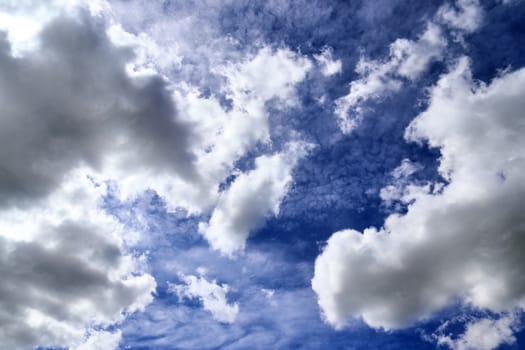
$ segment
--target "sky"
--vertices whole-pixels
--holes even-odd
[[[0,350],[226,349],[374,349],[525,350],[525,4],[524,0],[431,0],[427,1],[245,0],[0,0]]]

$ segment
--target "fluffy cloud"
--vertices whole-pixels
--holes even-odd
[[[405,196],[410,195],[413,185],[410,181],[410,176],[422,168],[421,164],[414,163],[407,159],[403,159],[400,165],[391,172],[392,183],[382,188],[379,194],[385,205],[389,207],[396,201],[406,201]]]
[[[158,76],[130,78],[124,70],[131,51],[114,47],[105,34],[102,25],[84,13],[75,18],[59,18],[44,29],[40,36],[40,48],[21,57],[11,56],[9,43],[4,37],[0,45],[0,69],[4,75],[0,96],[2,115],[0,122],[0,136],[3,142],[0,158],[2,166],[0,181],[1,205],[23,205],[26,201],[47,195],[59,186],[63,176],[78,166],[90,167],[93,173],[100,173],[117,180],[133,177],[147,179],[152,172],[187,177],[193,174],[192,156],[188,149],[189,128],[175,118],[175,106],[164,81]],[[148,185],[148,181],[134,181]],[[144,190],[144,185],[133,190]]]
[[[0,70],[4,77],[0,86],[1,115],[0,120],[0,134],[3,144],[0,154],[0,248],[3,257],[0,262],[3,277],[0,337],[3,344],[13,349],[41,346],[79,346],[85,341],[84,332],[91,327],[102,327],[121,321],[126,314],[142,309],[151,301],[155,283],[151,276],[142,272],[135,258],[129,255],[123,238],[129,234],[99,208],[104,186],[92,183],[88,178],[116,180],[128,194],[137,194],[148,188],[157,188],[161,192],[175,179],[184,182],[194,179],[193,153],[189,150],[190,127],[178,118],[172,94],[163,78],[153,73],[129,75],[126,65],[132,60],[132,49],[115,46],[105,33],[106,26],[102,18],[94,18],[85,10],[53,15],[51,20],[26,38],[34,41],[25,50],[13,51],[11,46],[20,42],[11,29],[0,39]],[[152,174],[158,175],[160,180],[150,180]]]
[[[251,230],[256,227],[265,216],[270,213],[277,215],[279,211],[279,206],[292,180],[292,171],[299,158],[303,156],[311,146],[303,143],[290,143],[286,151],[269,156],[260,156],[255,161],[255,169],[238,176],[231,185],[221,196],[208,224],[201,224],[200,229],[213,248],[219,250],[225,254],[230,255],[243,248]]]
[[[164,160],[175,167],[173,171],[166,171],[153,167],[124,172],[117,169],[109,169],[102,174],[117,180],[123,198],[129,197],[146,188],[154,189],[167,203],[170,208],[183,207],[191,213],[202,213],[214,208],[219,196],[219,184],[236,171],[234,165],[243,156],[257,145],[270,143],[268,102],[275,101],[278,108],[285,109],[296,105],[295,85],[304,79],[312,66],[310,60],[287,49],[272,49],[265,47],[253,54],[249,54],[240,62],[215,66],[216,73],[222,76],[225,81],[221,90],[225,97],[231,101],[230,107],[224,106],[217,95],[204,96],[197,87],[184,83],[170,83],[176,105],[176,118],[173,122],[183,135],[165,133],[176,142],[191,137],[191,148],[186,145],[174,145],[164,150],[184,149],[189,156],[186,163]],[[261,72],[279,77],[275,79],[265,79]],[[144,38],[127,41],[144,44]],[[148,41],[141,50],[147,49]],[[144,65],[136,69],[144,69]],[[151,176],[154,168],[155,176]]]
[[[112,332],[104,331],[97,331],[92,333],[86,341],[74,350],[117,350],[122,337],[121,331]]]
[[[458,0],[455,8],[449,4],[443,5],[439,10],[437,16],[439,20],[451,27],[457,29],[467,32],[471,32],[477,29],[481,23],[482,19],[482,13],[479,2],[478,0]]]
[[[364,104],[367,100],[380,98],[390,92],[397,92],[402,86],[404,78],[413,80],[419,77],[431,61],[437,59],[441,56],[446,45],[446,41],[442,35],[440,27],[432,23],[428,23],[427,28],[417,40],[399,39],[390,45],[390,53],[388,58],[383,61],[369,60],[363,57],[359,60],[356,70],[360,78],[350,83],[350,90],[348,94],[336,100],[336,112],[341,129],[345,133],[350,133],[359,123],[363,116],[364,110]]]
[[[143,309],[152,299],[155,282],[150,275],[142,274],[134,258],[126,253],[123,229],[119,223],[99,209],[100,196],[105,192],[102,186],[97,187],[81,173],[71,175],[61,184],[61,188],[37,205],[22,209],[14,207],[0,211],[0,270],[2,274],[2,284],[0,288],[0,339],[5,347],[12,349],[25,349],[37,346],[73,346],[83,343],[85,330],[97,326],[105,326],[121,321],[126,314]]]
[[[333,53],[331,48],[324,48],[319,55],[314,55],[314,57],[317,62],[321,67],[321,73],[325,76],[331,76],[338,73],[342,72],[342,64],[341,60],[334,60]]]
[[[444,345],[453,350],[492,350],[504,344],[513,344],[517,341],[513,334],[517,323],[514,315],[508,315],[497,319],[489,319],[491,318],[477,319],[467,323],[465,332],[458,339],[453,339],[448,335],[443,334],[443,328],[446,328],[447,323],[444,324],[439,331],[440,334],[434,335],[438,345]]]
[[[489,86],[472,81],[468,59],[464,58],[449,73],[443,76],[431,91],[428,109],[417,117],[406,130],[406,139],[426,143],[441,150],[439,172],[449,183],[445,186],[414,186],[404,197],[407,202],[411,202],[405,215],[389,215],[381,229],[370,228],[360,232],[349,230],[334,233],[321,255],[317,258],[312,283],[327,322],[338,327],[344,326],[349,318],[360,318],[373,327],[395,328],[405,326],[418,319],[424,318],[458,298],[475,307],[501,311],[525,306],[525,281],[522,272],[525,224],[522,207],[525,190],[525,149],[523,113],[525,106],[525,70],[520,70],[497,77]]]
[[[277,49],[263,48],[256,53],[237,63],[215,67],[216,71],[227,79],[223,91],[232,102],[231,110],[227,110],[221,105],[217,98],[212,96],[207,98],[200,97],[199,91],[194,90],[177,92],[177,100],[179,109],[186,120],[193,125],[199,137],[193,145],[197,159],[196,164],[201,175],[200,192],[195,197],[195,205],[186,199],[188,207],[209,207],[216,201],[218,185],[234,170],[234,163],[248,151],[259,143],[267,144],[271,141],[269,133],[269,114],[265,105],[272,100],[278,101],[280,108],[286,108],[295,104],[295,85],[304,79],[312,65],[308,59],[285,49]],[[267,73],[275,78],[266,80]],[[189,196],[179,196],[185,198]]]
[[[475,31],[481,23],[482,17],[482,10],[477,0],[459,0],[455,7],[448,4],[441,6],[432,20],[427,22],[426,30],[415,40],[398,39],[390,45],[390,52],[387,59],[376,61],[362,57],[355,68],[360,78],[350,83],[350,90],[348,94],[336,100],[336,108],[335,113],[338,118],[341,130],[345,133],[349,133],[358,126],[365,112],[365,103],[370,100],[379,99],[390,93],[399,91],[406,80],[415,80],[421,75],[432,61],[441,59],[447,46],[447,41],[443,31],[449,29],[455,32],[457,38],[460,38],[462,33]]]
[[[202,302],[203,308],[211,313],[214,319],[220,322],[227,323],[234,323],[239,311],[239,307],[237,303],[230,304],[227,300],[227,294],[229,290],[229,286],[225,284],[220,285],[214,280],[210,282],[203,276],[191,276],[181,275],[180,277],[184,282],[184,284],[169,284],[169,290],[174,293],[176,293],[179,298],[197,298]]]

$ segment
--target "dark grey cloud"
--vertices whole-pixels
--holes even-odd
[[[139,185],[133,189],[140,193],[150,186],[142,180],[155,176],[191,182],[196,178],[190,142],[193,136],[191,126],[180,120],[168,82],[159,74],[129,71],[134,53],[132,48],[117,46],[107,37],[105,20],[80,11],[74,14],[64,14],[49,22],[38,35],[35,48],[22,53],[12,51],[12,44],[4,33],[0,39],[0,175],[0,270],[2,278],[0,289],[0,343],[10,349],[25,349],[40,346],[67,346],[74,348],[94,341],[85,338],[86,330],[119,322],[129,313],[143,309],[151,300],[155,282],[140,266],[139,261],[128,253],[124,238],[128,235],[117,222],[101,210],[99,200],[105,193],[104,186],[93,182],[89,178],[122,180],[135,176]]]
[[[39,49],[20,57],[13,57],[6,37],[2,36],[0,47],[0,70],[2,77],[0,84],[0,138],[2,142],[0,153],[0,205],[12,205],[47,195],[59,185],[67,172],[78,166],[87,166],[96,171],[131,172],[148,168],[158,173],[168,173],[187,178],[193,175],[192,158],[189,148],[190,127],[177,119],[175,106],[166,82],[158,75],[130,77],[125,67],[132,57],[131,49],[115,47],[105,34],[104,24],[84,13],[76,17],[59,17],[44,28],[39,37]]]
[[[92,327],[108,325],[122,320],[126,314],[142,309],[152,298],[151,293],[155,286],[154,278],[141,272],[134,258],[127,254],[123,239],[124,233],[120,224],[97,208],[98,197],[102,191],[93,190],[79,178],[75,183],[61,184],[68,188],[55,192],[40,205],[34,205],[29,209],[20,210],[15,208],[6,209],[0,212],[0,274],[2,278],[0,289],[0,340],[5,347],[11,349],[26,349],[38,346],[56,347],[67,346],[75,348],[85,341],[85,332]]]

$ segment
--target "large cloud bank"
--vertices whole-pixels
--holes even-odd
[[[430,91],[430,99],[428,109],[418,116],[407,129],[405,136],[408,141],[428,142],[431,147],[440,147],[441,153],[439,172],[448,184],[434,183],[424,186],[409,186],[404,188],[403,200],[409,204],[407,214],[391,214],[380,229],[370,228],[362,232],[347,230],[334,233],[321,255],[317,258],[312,286],[319,298],[319,304],[327,322],[341,328],[352,318],[362,318],[368,325],[389,329],[403,327],[418,319],[424,318],[459,298],[473,307],[486,308],[497,312],[523,307],[525,302],[525,280],[522,269],[524,264],[523,251],[525,244],[525,218],[523,211],[523,199],[525,195],[525,148],[523,111],[525,107],[525,69],[498,76],[489,86],[472,81],[468,58],[462,58],[450,72],[444,75]]]

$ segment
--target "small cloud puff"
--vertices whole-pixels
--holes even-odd
[[[218,284],[215,280],[209,281],[203,276],[195,276],[182,274],[178,277],[185,283],[179,284],[168,283],[168,291],[176,294],[180,299],[187,298],[191,299],[196,297],[202,304],[203,308],[211,313],[214,319],[220,322],[227,323],[231,323],[235,322],[240,306],[236,303],[230,304],[227,300],[227,294],[231,288],[226,284]]]

